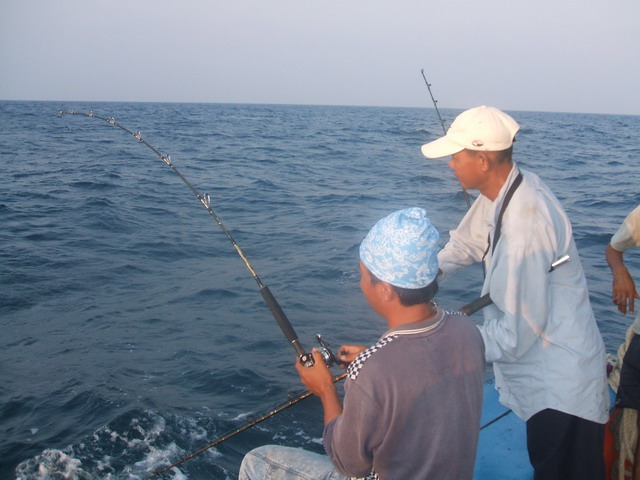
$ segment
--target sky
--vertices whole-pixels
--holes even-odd
[[[424,69],[439,107],[465,109],[485,103],[505,110],[627,114],[640,115],[640,1],[634,0],[154,0],[0,0],[0,100],[183,102],[433,107],[420,69]]]

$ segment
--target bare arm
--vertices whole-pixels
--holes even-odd
[[[310,367],[305,367],[296,360],[296,369],[300,376],[302,383],[314,394],[320,398],[324,412],[324,423],[325,425],[340,415],[343,410],[342,404],[337,393],[332,374],[324,362],[322,355],[314,349],[313,353],[315,364]]]
[[[614,249],[611,245],[608,245],[605,252],[606,259],[613,275],[612,296],[613,303],[617,305],[619,310],[623,315],[626,314],[628,309],[630,313],[634,313],[634,299],[640,298],[636,289],[633,279],[623,261],[623,253]]]

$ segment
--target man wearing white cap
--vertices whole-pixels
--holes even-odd
[[[258,447],[245,456],[240,471],[239,480],[278,479],[321,479],[344,480],[351,477],[391,480],[472,480],[480,423],[484,367],[484,353],[481,335],[471,321],[460,313],[443,311],[431,301],[437,290],[438,263],[437,258],[439,235],[420,207],[395,212],[379,221],[364,239],[360,247],[361,289],[373,309],[386,320],[387,330],[376,344],[368,348],[352,346],[341,347],[340,357],[350,362],[344,387],[344,403],[340,402],[331,374],[318,353],[314,351],[315,365],[307,368],[295,363],[302,382],[321,399],[325,422],[323,438],[326,456],[295,448],[276,446]]]
[[[481,106],[465,111],[456,118],[445,136],[423,146],[422,153],[429,158],[451,157],[449,164],[464,189],[478,189],[480,194],[456,229],[450,232],[450,240],[438,256],[443,278],[474,262],[482,262],[486,273],[481,295],[488,294],[494,303],[484,309],[484,323],[479,327],[485,344],[487,362],[492,362],[501,401],[527,423],[527,444],[536,480],[604,479],[603,446],[604,424],[609,416],[604,345],[591,308],[585,277],[574,241],[570,222],[558,200],[537,175],[518,168],[512,158],[513,143],[520,126],[510,116],[493,107]],[[566,254],[570,261],[556,268],[550,266]]]

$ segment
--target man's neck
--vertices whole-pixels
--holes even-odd
[[[387,324],[389,329],[395,328],[402,325],[426,321],[436,316],[437,312],[437,306],[432,302],[416,305],[408,307],[401,306],[393,311],[387,318]]]
[[[506,182],[513,168],[513,162],[504,162],[506,163],[495,164],[491,170],[487,174],[487,180],[484,185],[479,192],[493,202],[498,196],[500,191]]]

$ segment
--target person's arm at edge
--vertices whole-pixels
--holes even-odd
[[[634,312],[634,298],[640,298],[636,290],[634,282],[623,260],[623,252],[617,250],[608,244],[605,251],[606,260],[611,270],[613,276],[612,295],[612,300],[618,307],[618,309],[623,315],[627,313],[627,306],[628,304],[630,314]]]

